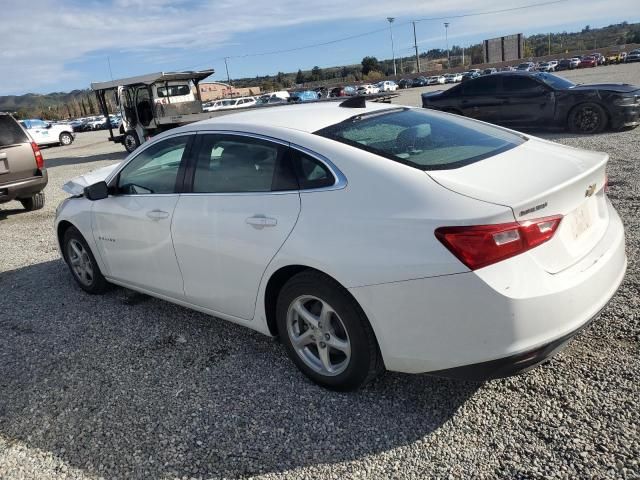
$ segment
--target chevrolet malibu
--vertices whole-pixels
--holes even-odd
[[[100,293],[114,283],[281,338],[290,359],[312,380],[330,389],[351,390],[360,387],[383,370],[482,379],[505,376],[539,365],[595,317],[617,290],[626,270],[623,225],[606,195],[606,154],[570,148],[463,117],[434,111],[366,102],[362,96],[343,101],[273,107],[228,115],[164,132],[131,154],[124,162],[74,179],[64,186],[72,194],[57,210],[55,226],[61,253],[79,287],[90,293]]]

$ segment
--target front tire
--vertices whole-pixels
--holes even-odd
[[[59,139],[60,145],[65,146],[66,146],[70,145],[73,141],[73,137],[70,133],[66,132],[64,132],[60,134]]]
[[[604,109],[599,105],[595,103],[586,103],[575,106],[571,111],[568,117],[568,125],[570,130],[575,133],[586,134],[593,134],[602,132],[607,124],[607,115]]]
[[[128,153],[131,153],[137,149],[140,144],[140,142],[136,133],[132,131],[130,131],[125,134],[123,142],[125,148]]]
[[[26,199],[20,199],[22,206],[28,211],[32,211],[44,208],[45,200],[45,196],[44,192],[39,192]]]
[[[341,391],[350,391],[358,389],[376,377],[383,369],[382,358],[372,329],[365,315],[357,303],[345,289],[330,278],[320,272],[306,271],[296,275],[285,284],[278,298],[276,313],[278,330],[288,355],[300,370],[314,382],[329,389]]]
[[[69,227],[66,231],[63,237],[62,248],[64,258],[71,272],[74,279],[83,290],[92,294],[100,294],[105,292],[108,288],[109,284],[104,277],[101,272],[95,258],[81,233],[74,227]]]

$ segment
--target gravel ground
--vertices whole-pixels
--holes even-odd
[[[121,289],[96,297],[81,292],[58,256],[51,226],[55,208],[65,195],[59,188],[69,178],[125,157],[121,147],[107,143],[105,132],[82,133],[71,147],[44,149],[50,176],[46,209],[26,214],[17,202],[0,206],[0,429],[0,479],[183,478],[345,479],[352,478],[640,478],[639,384],[640,372],[639,284],[640,208],[640,129],[587,137],[558,133],[541,135],[567,145],[610,152],[610,196],[626,225],[629,266],[625,283],[597,321],[550,362],[522,376],[481,384],[388,373],[358,394],[331,393],[309,383],[292,366],[278,342],[235,325]],[[637,81],[640,64],[567,73],[577,81]]]

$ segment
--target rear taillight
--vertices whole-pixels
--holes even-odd
[[[502,224],[471,226],[439,227],[435,232],[436,237],[463,263],[472,270],[481,268],[520,254],[540,245],[553,237],[563,217],[559,215],[532,220],[521,223],[515,222]]]
[[[44,167],[44,160],[41,152],[38,146],[35,142],[31,142],[31,146],[33,151],[36,162],[37,168],[39,169],[43,169]]]

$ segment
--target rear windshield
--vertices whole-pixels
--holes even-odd
[[[181,96],[188,95],[192,92],[188,85],[173,85],[175,86],[161,87],[157,87],[157,93],[158,97],[162,97]]]
[[[525,138],[499,128],[451,115],[446,115],[429,110],[403,108],[352,117],[348,120],[323,129],[314,133],[423,170],[437,170],[458,168],[513,148],[523,143]]]
[[[0,115],[0,147],[22,143],[29,141],[27,136],[23,130],[15,120],[9,115]]]

